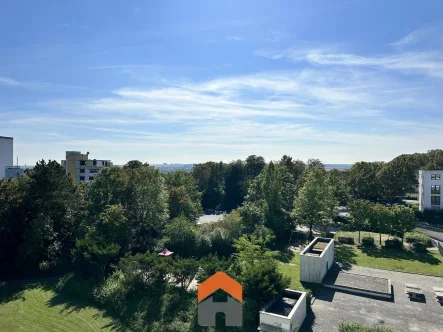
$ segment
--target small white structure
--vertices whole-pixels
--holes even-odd
[[[279,331],[286,332],[291,332],[298,331],[302,324],[306,316],[307,307],[306,302],[307,296],[305,292],[301,292],[289,289],[285,289],[282,295],[268,304],[260,313],[260,323],[258,331],[269,332]]]
[[[334,260],[334,240],[329,238],[323,238],[317,237],[304,249],[300,255],[300,280],[305,282],[316,283],[321,283],[324,277],[333,264]]]
[[[13,138],[11,137],[0,136],[0,179],[6,178],[5,177],[5,167],[13,165]]]
[[[427,209],[443,209],[441,194],[443,187],[443,170],[419,170],[419,205],[420,211]]]

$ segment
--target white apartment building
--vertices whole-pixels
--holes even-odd
[[[13,165],[13,138],[11,137],[0,136],[0,179],[6,178],[5,177],[5,167]]]
[[[6,179],[13,178],[18,178],[19,176],[24,174],[24,170],[26,170],[20,166],[6,166],[5,169],[5,177]]]
[[[419,170],[419,197],[420,211],[427,209],[443,209],[441,195],[443,187],[443,170]]]
[[[89,152],[83,154],[78,151],[66,151],[66,160],[61,160],[61,165],[66,169],[66,173],[73,175],[77,182],[86,182],[92,180],[99,173],[102,168],[112,166],[112,162],[109,160],[103,160],[89,159]]]

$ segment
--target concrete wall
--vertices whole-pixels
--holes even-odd
[[[8,166],[12,166],[13,164],[13,139],[8,137],[0,137],[0,179],[3,179],[5,176],[5,167]]]
[[[334,239],[315,238],[308,246],[300,255],[300,280],[306,282],[317,283],[321,283],[324,277],[328,271],[332,266],[334,261]],[[330,242],[320,256],[312,256],[307,254],[317,242],[319,239]]]
[[[262,328],[259,330],[266,331],[270,331],[274,328],[279,328],[285,332],[291,332],[298,331],[303,323],[306,317],[307,309],[307,303],[306,305],[307,296],[305,292],[300,292],[289,289],[286,289],[283,296],[290,296],[291,293],[295,293],[300,296],[296,304],[287,317],[271,313],[266,312],[267,308],[270,308],[279,298],[273,301],[264,308],[264,310],[260,311],[260,324]]]
[[[443,257],[443,242],[438,241],[434,239],[431,239],[431,241],[433,245],[433,246],[437,248],[441,256]]]
[[[419,198],[420,210],[423,211],[424,209],[437,208],[443,209],[443,201],[441,197],[441,193],[443,194],[443,171],[439,170],[433,171],[435,170],[427,171],[419,170]],[[436,196],[440,196],[440,206],[431,205],[431,196]],[[440,191],[442,192],[439,194],[431,194],[431,185],[440,185]],[[431,180],[431,174],[440,174],[440,180]]]

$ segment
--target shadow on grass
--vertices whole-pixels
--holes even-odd
[[[25,292],[38,289],[38,290],[52,292],[53,296],[45,303],[47,307],[61,306],[60,314],[67,315],[80,312],[82,310],[90,308],[102,309],[86,299],[85,298],[85,294],[80,294],[77,298],[73,296],[57,293],[55,285],[56,285],[58,278],[51,278],[49,279],[43,279],[39,281],[11,281],[0,283],[0,305],[19,300],[22,301],[26,301]],[[94,315],[93,318],[105,317],[112,321],[105,326],[101,328],[109,328],[113,331],[128,331],[128,328],[113,314],[107,311],[103,311]]]
[[[441,261],[434,256],[430,252],[420,253],[405,249],[396,249],[392,248],[380,247],[375,246],[367,247],[360,245],[357,247],[364,253],[369,256],[377,258],[386,258],[400,260],[421,261],[419,262],[435,265],[441,264]]]
[[[295,256],[294,252],[289,249],[283,249],[278,251],[278,256],[275,258],[281,262],[286,263],[290,263],[294,256]]]
[[[356,258],[357,254],[355,253],[355,249],[353,246],[343,245],[336,245],[335,248],[335,254],[334,256],[336,261],[342,264],[342,268],[344,269],[348,269],[350,268],[352,264],[356,264],[355,256]]]

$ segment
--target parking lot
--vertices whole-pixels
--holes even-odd
[[[306,320],[300,331],[329,332],[338,331],[339,322],[345,320],[360,323],[366,325],[377,325],[392,328],[398,332],[403,331],[443,332],[443,306],[438,303],[434,297],[432,287],[443,287],[443,278],[419,275],[353,266],[350,272],[390,279],[393,287],[393,301],[380,300],[338,292],[323,287],[316,292],[316,298],[312,306],[312,313]],[[404,293],[404,282],[418,284],[422,286],[425,297],[425,301],[411,301]]]

